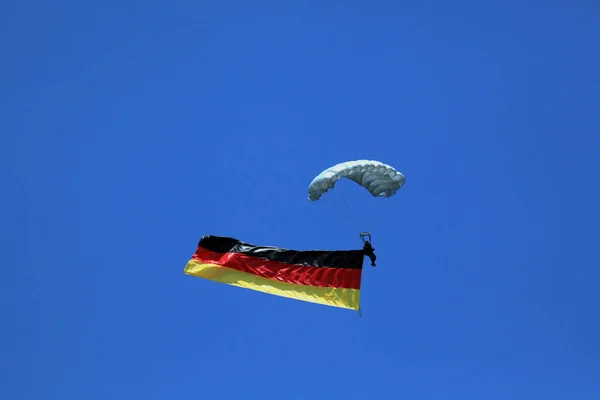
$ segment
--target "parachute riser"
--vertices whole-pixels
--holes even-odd
[[[360,237],[364,244],[365,242],[365,238],[368,238],[368,241],[371,242],[372,242],[372,238],[370,232],[360,232]]]

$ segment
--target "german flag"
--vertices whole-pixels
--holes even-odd
[[[300,251],[268,246],[256,246],[231,238],[208,235],[201,238],[196,251],[185,267],[185,274],[240,287],[289,298],[326,305],[358,310],[360,306],[360,286],[364,254],[363,250],[350,250],[330,251],[320,250]]]

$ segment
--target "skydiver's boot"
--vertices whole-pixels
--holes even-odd
[[[376,256],[373,252],[371,256],[370,254],[369,257],[371,260],[371,265],[375,267],[376,266],[375,261],[377,257]]]
[[[371,264],[372,266],[376,266],[375,261],[377,257],[376,256],[373,252],[368,253],[367,255],[370,259],[371,260]]]

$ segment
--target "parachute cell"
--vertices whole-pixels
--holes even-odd
[[[375,197],[392,197],[401,187],[405,181],[404,175],[392,167],[379,161],[365,160],[355,160],[341,163],[333,166],[323,171],[313,179],[308,189],[308,199],[312,201],[318,200],[324,193],[333,188],[338,180],[342,178],[346,178],[352,180],[368,190]]]

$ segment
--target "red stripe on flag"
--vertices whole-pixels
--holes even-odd
[[[245,254],[232,252],[224,253],[215,253],[199,246],[192,259],[215,264],[274,280],[290,283],[305,285],[309,286],[343,288],[360,289],[362,269],[316,267],[282,263],[263,259]]]

